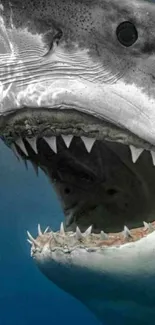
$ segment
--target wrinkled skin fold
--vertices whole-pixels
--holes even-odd
[[[61,224],[60,231],[53,233],[51,228],[43,232],[39,225],[37,239],[28,232],[28,240],[31,246],[31,256],[43,274],[61,288],[83,302],[98,318],[102,322],[106,321],[107,325],[113,325],[114,321],[121,325],[151,325],[155,318],[155,285],[154,281],[155,263],[154,255],[155,235],[155,201],[155,22],[155,5],[152,1],[135,0],[44,0],[0,0],[0,136],[20,160],[31,161],[36,171],[40,168],[44,171],[58,194],[64,213],[64,225]]]

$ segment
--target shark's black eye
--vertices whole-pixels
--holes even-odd
[[[130,21],[127,21],[123,22],[117,27],[116,32],[117,37],[119,41],[123,46],[128,47],[132,46],[137,40],[138,38],[138,33],[136,28],[133,23],[129,22]]]

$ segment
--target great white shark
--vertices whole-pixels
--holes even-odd
[[[100,320],[108,325],[113,325],[114,321],[120,325],[151,325],[155,318],[155,163],[155,3],[142,0],[0,0],[0,136],[20,160],[31,161],[36,171],[40,167],[51,181],[60,199],[64,213],[64,221],[57,232],[53,232],[51,227],[44,230],[38,224],[38,235],[35,239],[28,231],[28,240],[31,246],[31,256],[43,274],[58,286],[84,303]]]

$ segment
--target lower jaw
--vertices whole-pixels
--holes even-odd
[[[61,224],[60,232],[55,234],[51,230],[47,230],[43,234],[38,226],[38,235],[35,240],[28,232],[29,241],[32,246],[31,251],[31,255],[42,273],[59,287],[83,302],[102,322],[108,325],[113,325],[115,319],[120,325],[130,325],[132,320],[132,325],[151,325],[155,316],[154,308],[155,290],[154,271],[155,267],[154,256],[155,232],[134,243],[130,243],[108,247],[102,242],[101,246],[89,247],[88,238],[92,236],[89,228],[83,242],[78,231],[75,245],[71,247],[71,244],[75,238],[74,234],[66,234]]]

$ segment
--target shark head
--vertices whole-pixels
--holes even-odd
[[[55,234],[50,228],[43,231],[38,225],[38,235],[35,239],[28,231],[28,240],[31,245],[31,255],[43,274],[60,287],[84,303],[101,321],[105,321],[110,325],[116,321],[120,324],[152,324],[155,316],[155,282],[154,278],[155,264],[155,166],[155,4],[141,0],[62,0],[0,0],[0,136],[13,151],[18,158],[26,162],[30,159],[37,172],[39,167],[45,172],[58,194],[64,213],[64,222]]]

